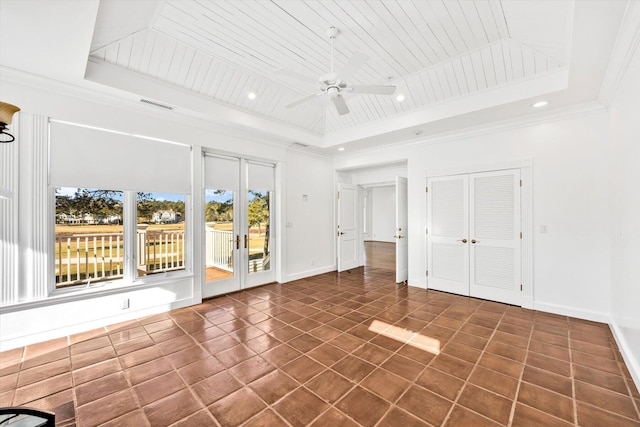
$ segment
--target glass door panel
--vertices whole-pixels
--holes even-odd
[[[270,247],[270,193],[266,191],[248,190],[247,220],[248,228],[247,232],[248,238],[248,273],[251,274],[270,270],[271,266]]]
[[[204,155],[205,176],[204,207],[204,254],[203,259],[204,265],[203,296],[207,297],[240,290],[241,286],[242,274],[239,261],[241,256],[240,237],[240,231],[244,228],[239,224],[240,217],[239,208],[243,206],[240,199],[240,177],[241,163],[240,159],[220,156]]]
[[[234,210],[235,196],[233,191],[206,189],[205,194],[205,261],[206,283],[235,276],[234,265],[234,250],[236,246],[236,227],[234,219]]]

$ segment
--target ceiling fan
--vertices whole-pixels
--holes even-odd
[[[368,56],[359,52],[355,52],[345,64],[339,73],[334,72],[334,40],[339,33],[338,29],[334,27],[330,27],[326,33],[331,42],[331,71],[319,77],[317,84],[320,91],[304,97],[287,105],[286,108],[291,108],[326,94],[334,105],[339,115],[344,115],[349,113],[350,111],[342,94],[347,92],[359,94],[391,95],[397,90],[395,86],[378,85],[352,86],[347,83],[347,80],[367,62]],[[282,70],[284,74],[303,80],[308,81],[307,78],[296,73]]]

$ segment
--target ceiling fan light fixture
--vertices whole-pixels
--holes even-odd
[[[532,105],[533,108],[540,108],[545,106],[548,105],[548,101],[543,101],[545,100],[536,102],[533,104]]]
[[[406,98],[404,94],[405,93],[399,93],[396,97],[396,101],[399,102],[403,102]]]
[[[257,93],[255,91],[252,91],[248,92],[247,96],[249,100],[255,100],[257,97]]]

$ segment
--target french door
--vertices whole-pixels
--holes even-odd
[[[206,154],[204,158],[205,182],[204,242],[205,268],[203,296],[209,297],[271,282],[275,279],[273,243],[273,229],[274,165],[239,158]]]
[[[520,200],[520,169],[507,170],[432,178],[428,180],[427,202],[428,206],[428,288],[517,305],[521,305],[521,223]]]

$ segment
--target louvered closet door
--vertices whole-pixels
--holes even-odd
[[[469,220],[468,175],[432,178],[428,180],[427,202],[428,210],[428,288],[464,295],[469,295],[469,257],[468,228]]]
[[[520,195],[520,170],[506,170],[501,171],[473,174],[469,175],[469,189],[470,211],[469,223],[470,251],[470,296],[517,305],[521,305],[521,295],[520,286],[521,282]]]

